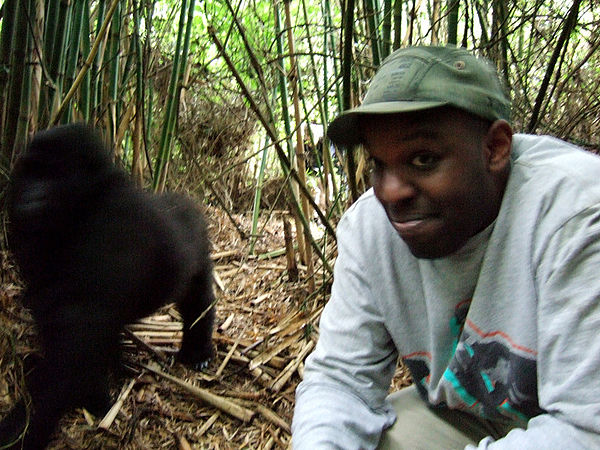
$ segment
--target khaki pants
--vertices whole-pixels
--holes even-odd
[[[391,394],[389,398],[397,414],[397,419],[393,426],[384,432],[378,448],[385,450],[397,450],[401,449],[420,450],[435,450],[462,449],[469,444],[476,446],[480,440],[487,436],[492,436],[495,440],[504,436],[513,428],[478,418],[470,414],[455,410],[430,408],[421,398],[414,385]]]

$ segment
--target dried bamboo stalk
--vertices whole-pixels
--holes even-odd
[[[157,375],[170,381],[176,384],[194,396],[207,403],[223,411],[224,412],[245,422],[249,422],[255,415],[255,411],[250,410],[239,405],[228,399],[216,395],[207,390],[195,386],[190,383],[172,375],[166,373],[156,368],[142,364],[141,365],[142,367]]]
[[[279,392],[283,386],[287,383],[293,374],[308,354],[313,348],[315,344],[312,340],[307,342],[302,349],[295,359],[288,364],[288,365],[274,381],[270,389],[274,392]]]
[[[131,391],[137,379],[131,379],[129,384],[123,387],[116,401],[101,421],[98,426],[99,429],[108,430],[114,421],[119,411],[122,407],[125,400]]]
[[[216,378],[219,378],[222,374],[225,368],[232,356],[234,352],[237,348],[241,339],[241,338],[244,333],[245,329],[238,335],[238,337],[234,343],[231,347],[226,356],[223,360],[217,371],[215,375]]]
[[[161,331],[170,332],[181,331],[183,328],[183,324],[180,322],[141,322],[139,323],[129,324],[128,327],[131,331],[135,332],[152,331]]]
[[[249,369],[251,370],[259,366],[268,362],[282,351],[298,341],[297,333],[285,339],[278,345],[269,351],[262,354],[252,360],[249,365]]]
[[[198,432],[198,437],[200,437],[205,434],[219,417],[221,412],[217,411],[208,419],[200,429]]]
[[[224,251],[211,254],[211,258],[214,260],[217,260],[232,256],[236,256],[240,253],[239,252],[238,250],[231,250],[227,251]]]
[[[179,450],[192,450],[192,448],[184,436],[176,435],[175,438],[178,443],[178,446]]]
[[[277,426],[281,428],[288,433],[291,433],[291,428],[289,424],[283,419],[270,409],[262,404],[254,404],[257,410],[263,417]]]
[[[167,358],[164,353],[148,344],[148,343],[139,337],[134,333],[126,327],[124,329],[124,333],[131,338],[134,344],[139,347],[149,352],[163,362],[167,362]]]
[[[249,371],[263,386],[268,388],[272,383],[273,379],[270,375],[266,374],[263,370],[258,367]],[[249,364],[250,360],[246,357],[242,355],[236,350],[232,359],[235,358],[241,361],[245,364]]]

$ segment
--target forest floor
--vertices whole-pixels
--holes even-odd
[[[295,389],[302,376],[304,359],[313,349],[318,336],[318,318],[329,296],[330,281],[317,266],[315,294],[310,294],[303,267],[300,267],[300,281],[290,282],[287,274],[285,255],[269,258],[248,256],[249,241],[240,234],[221,210],[211,208],[207,212],[215,265],[216,317],[214,336],[217,356],[203,372],[193,371],[171,360],[181,341],[181,323],[173,305],[164,306],[152,316],[130,326],[123,338],[124,372],[111,381],[115,405],[106,417],[94,417],[82,409],[75,410],[62,419],[50,449],[189,449],[266,449],[291,447],[290,426],[293,414]],[[19,305],[21,286],[15,269],[6,255],[2,255],[0,295],[0,417],[5,414],[22,393],[23,361],[36,351],[35,327],[27,311]],[[283,226],[281,220],[271,219],[264,227],[255,249],[256,256],[284,248]],[[410,379],[405,370],[399,366],[391,390],[410,384]],[[250,230],[250,221],[247,215],[233,215],[242,230]]]

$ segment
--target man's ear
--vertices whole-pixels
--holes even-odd
[[[489,171],[498,173],[504,171],[509,164],[511,151],[513,131],[509,123],[503,119],[499,119],[492,123],[488,130],[484,143],[486,151],[487,165]]]

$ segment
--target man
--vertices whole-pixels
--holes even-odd
[[[318,345],[306,362],[305,377],[297,389],[292,440],[296,449],[339,448],[376,448],[440,449],[472,447],[501,449],[600,448],[600,282],[600,159],[558,139],[514,134],[509,124],[510,104],[492,67],[486,62],[456,47],[414,47],[395,51],[380,67],[361,106],[346,112],[331,123],[328,134],[334,143],[346,147],[363,144],[374,164],[373,185],[347,212],[338,226],[338,255],[331,298],[322,315]],[[415,385],[386,396],[399,357],[409,369]]]

